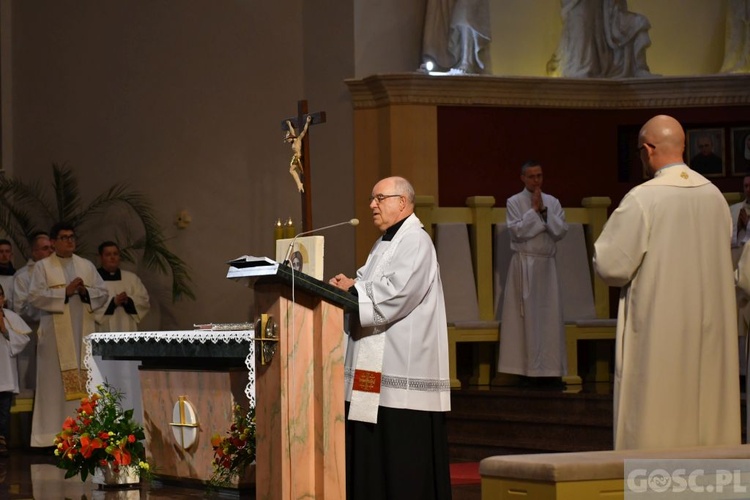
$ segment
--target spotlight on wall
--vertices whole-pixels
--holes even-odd
[[[181,210],[177,215],[175,219],[175,224],[179,229],[183,229],[187,228],[190,224],[192,220],[191,216],[187,210]]]

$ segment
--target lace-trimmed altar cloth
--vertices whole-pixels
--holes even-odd
[[[255,374],[254,333],[253,329],[234,330],[226,329],[221,325],[214,325],[212,329],[189,330],[179,331],[123,332],[94,333],[85,337],[85,351],[84,365],[88,371],[87,389],[90,394],[96,392],[96,386],[104,382],[103,372],[121,361],[113,360],[104,360],[93,355],[92,348],[93,343],[143,342],[150,341],[162,342],[214,344],[223,343],[227,344],[248,342],[249,347],[245,359],[245,365],[248,371],[248,381],[244,392],[252,406],[256,405],[255,392]],[[140,408],[141,393],[139,382],[130,388],[131,394],[125,393],[124,408],[136,407]],[[142,422],[142,412],[134,412],[134,417]],[[132,403],[137,401],[138,405],[132,404],[128,405],[128,400]]]

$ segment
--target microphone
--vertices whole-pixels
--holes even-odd
[[[291,267],[289,259],[295,244],[298,237],[321,231],[340,226],[346,225],[357,226],[359,223],[359,219],[355,218],[350,219],[350,220],[310,230],[299,233],[295,235],[290,244],[283,262],[283,264]]]

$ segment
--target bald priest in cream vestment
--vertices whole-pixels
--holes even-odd
[[[89,261],[73,254],[75,247],[75,235],[72,227],[63,225],[52,229],[50,236],[55,252],[34,266],[29,291],[29,301],[41,314],[38,334],[37,357],[37,385],[32,423],[31,447],[48,447],[53,445],[55,434],[59,432],[66,417],[75,416],[81,397],[85,396],[87,372],[82,363],[85,352],[82,347],[82,338],[95,331],[94,311],[107,303],[108,291],[94,265]]]
[[[614,408],[615,450],[740,444],[740,401],[735,291],[730,247],[732,224],[726,200],[712,183],[683,163],[684,133],[677,120],[663,115],[652,118],[641,130],[639,137],[641,159],[654,175],[653,179],[631,190],[608,220],[595,246],[594,264],[597,272],[610,286],[621,287],[617,324]]]

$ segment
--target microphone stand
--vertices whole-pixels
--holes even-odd
[[[297,240],[300,236],[308,235],[317,232],[340,226],[347,225],[357,226],[359,223],[359,219],[354,218],[347,221],[334,224],[302,232],[295,235],[291,242],[289,246],[282,264],[291,267],[291,264],[289,260],[290,257],[295,244]]]

